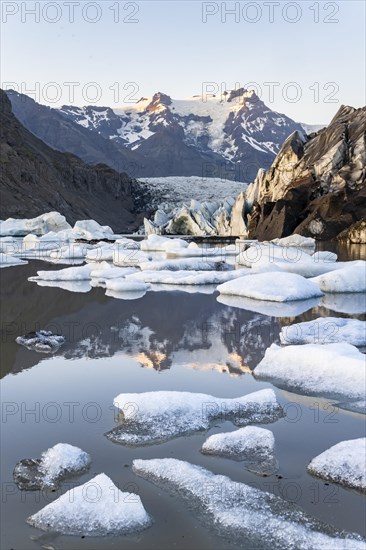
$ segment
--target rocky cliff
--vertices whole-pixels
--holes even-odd
[[[334,239],[353,225],[366,217],[366,107],[358,109],[342,105],[328,127],[308,136],[296,131],[286,140],[275,160],[267,172],[260,170],[254,183],[249,186],[247,194],[248,205],[252,205],[248,220],[249,236],[264,240],[287,236],[296,233],[322,240]]]
[[[134,199],[132,189],[133,181],[124,173],[119,173],[105,165],[89,166],[72,154],[56,152],[22,126],[12,111],[10,101],[4,92],[0,91],[0,154],[1,170],[0,189],[1,193],[0,218],[16,217],[25,218],[34,217],[52,210],[56,210],[65,216],[70,223],[83,219],[93,219],[102,224],[112,226],[115,231],[121,232],[136,228],[140,222],[134,214]]]

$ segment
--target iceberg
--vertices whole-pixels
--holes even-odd
[[[282,328],[280,335],[280,340],[282,345],[311,344],[325,344],[339,342],[345,342],[358,347],[366,346],[366,322],[354,319],[350,319],[331,317],[321,317],[312,321],[294,324]]]
[[[79,267],[70,267],[55,271],[37,271],[37,276],[31,277],[27,280],[33,281],[37,281],[41,280],[46,281],[81,281],[90,280],[90,274],[92,269],[90,265],[87,265]]]
[[[171,238],[163,237],[158,235],[150,234],[147,239],[141,242],[141,251],[159,251],[166,252],[175,249],[184,248],[188,247],[188,243],[184,240],[179,238]]]
[[[185,258],[187,259],[166,260],[144,261],[139,263],[140,270],[156,271],[160,270],[169,271],[179,271],[183,270],[194,271],[223,271],[232,269],[232,267],[220,260],[208,260],[192,258]]]
[[[127,280],[139,280],[148,283],[152,283],[168,285],[184,286],[189,285],[193,286],[198,285],[212,285],[222,283],[242,276],[242,270],[222,271],[173,271],[160,270],[162,271],[144,271],[131,274],[127,276]]]
[[[133,493],[121,492],[108,477],[103,473],[98,475],[86,483],[67,492],[32,516],[26,521],[31,525],[42,530],[56,532],[63,535],[96,536],[121,535],[140,531],[150,526],[152,522],[142,504],[140,497]]]
[[[308,472],[323,479],[337,483],[366,493],[366,438],[360,438],[341,442],[331,447],[313,459],[311,461],[307,468]]]
[[[31,490],[54,489],[59,487],[61,481],[71,476],[79,475],[87,471],[91,463],[91,459],[88,453],[84,452],[79,448],[68,444],[60,443],[42,453],[41,459],[24,459],[17,463],[13,472],[13,478],[19,489],[24,490]]]
[[[51,331],[40,330],[39,331],[31,332],[27,334],[22,336],[18,336],[15,341],[19,344],[24,346],[31,350],[39,352],[48,353],[53,353],[57,351],[61,345],[65,342],[65,338],[61,335],[53,335]]]
[[[223,475],[216,475],[200,466],[172,458],[133,461],[133,471],[139,476],[184,499],[208,527],[215,530],[219,535],[237,543],[243,548],[273,550],[291,549],[312,550],[365,550],[365,540],[358,535],[340,531],[311,517],[296,506],[275,495],[260,490],[243,483],[236,482]]]
[[[119,235],[115,235],[112,230],[109,226],[102,226],[94,220],[78,220],[75,224],[72,230],[75,239],[81,239],[89,241],[94,240],[100,240],[107,239],[114,240],[119,237]]]
[[[278,464],[275,458],[274,453],[275,440],[272,432],[266,429],[253,426],[248,426],[234,431],[216,434],[209,437],[202,445],[201,452],[205,454],[215,455],[245,462],[245,466],[249,471],[263,475],[271,475],[278,470]]]
[[[355,346],[345,343],[292,345],[284,347],[273,344],[267,349],[264,357],[255,369],[254,374],[255,378],[268,380],[280,387],[296,393],[348,400],[364,398],[366,384],[365,369],[365,357]]]
[[[5,221],[0,222],[0,236],[24,236],[32,233],[35,235],[43,235],[49,232],[57,232],[71,229],[71,226],[66,221],[65,217],[57,212],[52,212],[44,214],[32,219],[18,219],[10,218]]]
[[[258,273],[233,280],[218,286],[218,290],[221,294],[225,294],[239,296],[261,300],[280,302],[288,302],[308,299],[324,295],[317,285],[297,274],[277,272],[274,274],[270,272],[268,273]]]
[[[121,424],[106,434],[107,438],[115,442],[134,446],[158,443],[174,438],[200,431],[208,430],[212,422],[216,420],[230,420],[236,425],[241,426],[253,423],[266,423],[273,422],[282,416],[282,409],[278,403],[274,392],[270,389],[266,389],[240,397],[228,399],[214,397],[210,395],[186,392],[170,391],[156,391],[143,393],[121,394],[114,399],[114,404],[121,412]]]
[[[116,278],[114,279],[108,279],[105,281],[105,285],[108,290],[119,292],[145,292],[149,289],[150,285],[149,285],[144,282],[131,279],[121,278]]]
[[[362,261],[357,261],[355,262],[349,262],[351,265],[313,278],[312,281],[318,285],[322,291],[330,293],[366,293],[366,262]],[[344,263],[341,265],[345,265],[348,263]]]
[[[287,237],[274,239],[270,241],[278,246],[287,247],[294,247],[309,248],[315,250],[316,242],[314,238],[308,237],[304,237],[298,234],[294,234]]]

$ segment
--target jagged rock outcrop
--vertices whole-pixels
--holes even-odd
[[[357,222],[350,227],[344,231],[338,236],[338,240],[343,240],[355,244],[366,244],[366,220],[364,219]]]
[[[10,217],[21,218],[31,218],[55,210],[64,215],[71,224],[81,219],[93,219],[103,225],[111,225],[116,232],[120,232],[135,228],[140,222],[134,214],[134,201],[132,193],[132,180],[124,173],[118,173],[106,165],[89,166],[72,154],[58,152],[52,149],[26,129],[13,114],[10,101],[5,93],[0,90],[0,150],[1,172],[0,188],[1,192],[0,216],[3,220]]]
[[[285,142],[271,167],[267,172],[259,171],[256,180],[248,189],[248,204],[254,204],[248,218],[248,228],[250,236],[265,240],[286,236],[295,233],[323,240],[334,239],[342,232],[366,216],[366,107],[358,109],[342,106],[327,128],[309,136],[305,136],[295,131]]]

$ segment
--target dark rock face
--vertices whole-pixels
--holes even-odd
[[[1,110],[0,115],[1,128],[0,141],[1,175],[1,193],[0,216],[3,220],[9,217],[34,217],[49,211],[57,210],[66,217],[70,224],[78,220],[91,218],[104,225],[110,225],[116,231],[125,231],[136,228],[140,222],[134,214],[134,201],[132,191],[133,181],[124,173],[118,173],[108,166],[101,164],[93,167],[86,164],[72,154],[61,153],[52,149],[23,127],[12,112],[11,104],[6,94],[0,91]]]
[[[264,240],[287,236],[295,233],[323,240],[332,240],[362,219],[366,218],[366,108],[358,109],[342,106],[328,127],[304,139],[295,134],[287,139],[269,171],[260,173],[252,187],[254,207],[248,217],[249,235]]]

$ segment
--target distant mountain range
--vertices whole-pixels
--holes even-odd
[[[285,115],[276,112],[267,107],[254,92],[241,89],[228,93],[224,101],[214,96],[205,101],[199,95],[187,100],[175,100],[163,93],[156,93],[152,98],[142,98],[137,103],[114,110],[109,107],[90,106],[78,107],[65,105],[59,109],[53,109],[36,103],[33,99],[13,91],[7,91],[15,115],[25,127],[50,146],[61,151],[74,153],[88,163],[105,163],[118,171],[125,171],[132,177],[201,176],[250,182],[254,179],[259,168],[269,168],[286,138],[295,131],[309,133],[318,128],[297,123]]]

